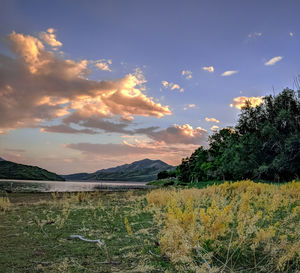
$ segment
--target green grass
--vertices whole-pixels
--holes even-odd
[[[68,196],[60,194],[51,196],[47,193],[13,193],[8,195],[11,204],[9,209],[5,212],[0,210],[0,272],[163,272],[168,269],[172,272],[172,268],[168,260],[160,255],[157,236],[158,230],[157,224],[153,220],[153,215],[147,210],[144,197],[145,191],[114,192],[103,192]],[[96,243],[82,241],[77,238],[70,238],[71,234],[80,235],[89,239],[99,239],[105,244],[101,247]],[[133,233],[131,237],[127,232],[124,221],[126,216]]]
[[[189,188],[196,188],[200,189],[205,188],[208,186],[214,185],[219,185],[224,183],[226,181],[221,180],[201,181],[195,183],[185,182],[180,182],[175,178],[166,178],[168,179],[164,179],[152,181],[146,185],[150,185],[158,187],[165,187],[172,186],[182,188],[186,187]],[[257,182],[271,184],[276,184],[280,185],[284,183],[290,182],[291,181],[281,182],[280,183],[276,182],[263,180],[254,180],[254,182]],[[236,181],[232,181],[230,182],[234,182]]]
[[[224,183],[224,181],[203,181],[195,183],[186,182],[180,182],[175,178],[166,178],[168,179],[164,179],[152,181],[147,184],[150,185],[160,187],[164,187],[173,186],[183,188],[181,187],[196,188],[204,188],[211,185],[216,184],[218,185]]]

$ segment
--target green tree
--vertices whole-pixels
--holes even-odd
[[[209,139],[209,149],[199,148],[188,158],[183,159],[181,164],[177,168],[177,176],[180,181],[201,181],[213,179],[219,180],[224,179],[232,179],[236,180],[240,179],[253,178],[273,180],[290,180],[300,177],[300,91],[296,92],[290,89],[286,89],[276,96],[266,96],[261,105],[254,107],[248,101],[242,109],[236,126],[232,128],[225,128],[213,134]]]

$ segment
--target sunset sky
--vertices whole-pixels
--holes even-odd
[[[3,0],[0,6],[0,157],[19,163],[35,165],[60,174],[79,172],[90,172],[146,158],[162,160],[174,166],[201,145],[207,145],[207,138],[212,132],[236,123],[241,107],[247,98],[254,106],[261,103],[263,96],[279,92],[286,87],[293,88],[294,79],[300,72],[300,1],[281,0],[217,1],[155,1],[138,0],[102,1],[23,1]]]

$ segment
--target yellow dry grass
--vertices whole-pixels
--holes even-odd
[[[234,272],[238,270],[242,272],[295,272],[299,270],[300,244],[300,208],[299,204],[300,190],[300,182],[293,182],[280,185],[263,184],[247,180],[238,182],[211,186],[204,189],[160,189],[152,191],[146,195],[148,204],[155,212],[157,221],[162,227],[160,234],[160,246],[163,253],[181,270],[193,272]]]

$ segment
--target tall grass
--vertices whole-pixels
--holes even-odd
[[[161,250],[181,272],[297,272],[300,268],[300,208],[299,204],[300,190],[300,183],[296,181],[279,186],[252,182],[248,180],[238,182],[216,185],[202,189],[160,189],[152,191],[146,196],[149,206],[155,211],[157,223],[162,225],[159,242]]]
[[[0,197],[0,211],[4,211],[4,212],[8,210],[9,209],[11,205],[10,201],[8,197]]]

